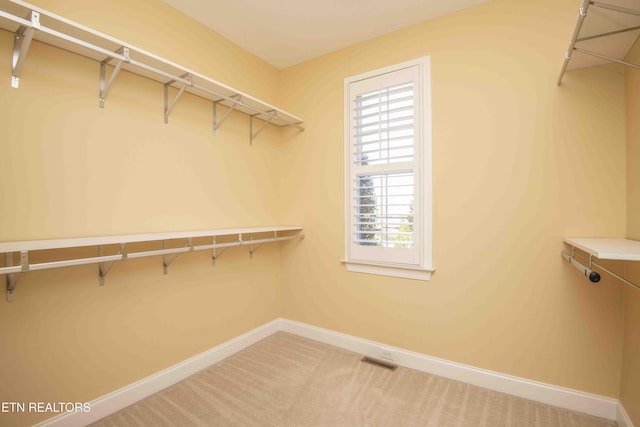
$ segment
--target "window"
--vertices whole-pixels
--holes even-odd
[[[415,60],[345,79],[345,237],[345,260],[348,270],[369,273],[428,280],[433,269],[431,265],[431,157],[430,68],[429,57]]]

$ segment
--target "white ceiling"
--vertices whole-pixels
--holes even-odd
[[[279,68],[283,68],[395,30],[489,1],[484,0],[277,0],[162,0],[207,26],[243,48]]]

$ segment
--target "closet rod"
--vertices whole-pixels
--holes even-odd
[[[591,267],[595,266],[596,267],[612,276],[626,284],[631,286],[636,289],[640,290],[640,286],[626,279],[615,273],[603,266],[592,260],[593,256],[589,255],[589,261],[590,267],[587,267],[583,265],[575,259],[575,255],[569,253],[565,251],[562,251],[561,254],[564,259],[579,270],[592,282],[599,282],[601,277],[599,273],[593,271]]]
[[[585,277],[589,278],[590,281],[594,283],[600,281],[600,275],[596,272],[592,271],[590,268],[586,267],[574,258],[574,255],[570,254],[565,251],[561,252],[562,257],[566,259],[568,263],[572,265],[578,269],[578,270],[582,271]]]

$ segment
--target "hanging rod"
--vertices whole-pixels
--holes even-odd
[[[593,0],[583,0],[579,10],[579,14],[572,37],[569,44],[559,76],[557,81],[557,85],[561,85],[562,80],[572,56],[573,51],[578,52],[611,62],[638,69],[640,69],[640,65],[635,64],[606,55],[575,47],[576,43],[579,42],[636,30],[640,29],[640,26],[634,26],[583,37],[579,37],[585,19],[590,6],[613,11],[628,15],[640,16],[640,11],[635,10]]]
[[[640,242],[627,239],[600,239],[578,238],[567,238],[563,240],[572,247],[572,252],[561,251],[562,257],[579,270],[592,282],[598,282],[601,278],[600,274],[592,269],[595,267],[634,288],[640,290],[640,285],[632,282],[594,261],[594,258],[611,260],[634,261],[640,261]],[[589,259],[587,267],[576,259],[576,249],[583,251],[587,254]]]
[[[217,103],[223,102],[229,107],[248,115],[262,119],[265,123],[296,128],[303,132],[302,119],[217,81],[139,48],[47,11],[20,0],[0,0],[0,29],[7,29],[15,34],[12,74],[12,86],[17,88],[24,61],[32,38],[43,42],[101,62],[102,67],[114,61],[116,69],[110,81],[106,84],[103,69],[100,84],[100,105],[104,106],[104,99],[118,72],[122,69],[175,88],[182,92],[186,92]],[[163,119],[167,118],[172,107],[166,101]],[[221,122],[215,123],[213,127],[217,130]]]
[[[299,239],[303,239],[305,234],[278,235],[283,232],[300,232],[303,227],[291,226],[275,226],[247,228],[146,234],[66,239],[47,240],[16,242],[0,242],[0,253],[5,253],[5,267],[0,267],[0,275],[6,275],[7,301],[13,301],[14,290],[20,273],[32,271],[90,264],[99,264],[99,284],[104,286],[104,278],[112,267],[114,262],[129,259],[157,256],[163,256],[163,272],[167,275],[167,268],[175,259],[181,253],[205,250],[212,250],[212,257],[215,266],[215,261],[222,251],[216,255],[216,249],[226,249],[231,247],[248,245],[251,258],[256,249],[263,244]],[[29,252],[33,251],[85,247],[99,246],[98,256],[94,257],[68,259],[60,261],[29,263]],[[161,241],[164,249],[134,252],[127,251],[125,247],[128,243]],[[184,247],[168,248],[167,240],[187,239],[187,243]],[[119,253],[112,255],[104,255],[104,246],[119,244]],[[236,241],[221,243],[216,243],[216,236],[238,236]],[[212,238],[212,243],[203,245],[193,245],[192,238]],[[273,232],[273,237],[253,239],[253,234],[265,234]],[[13,253],[18,253],[20,257],[20,265],[15,265],[13,259]],[[249,240],[242,240],[245,233],[250,235]],[[175,255],[170,260],[166,255]]]
[[[585,266],[575,259],[575,254],[570,254],[566,251],[562,251],[561,254],[564,259],[570,264],[574,266],[579,270],[583,272],[584,276],[588,278],[592,282],[599,282],[601,278],[600,274]]]

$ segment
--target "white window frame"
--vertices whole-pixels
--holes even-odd
[[[430,56],[420,58],[346,78],[344,82],[344,115],[345,119],[344,140],[345,154],[344,158],[345,188],[345,259],[341,260],[346,264],[347,271],[423,280],[429,280],[434,269],[432,265],[432,212],[431,131],[431,97]],[[357,94],[352,93],[353,84],[361,85],[364,80],[376,79],[387,74],[392,80],[400,71],[415,67],[417,87],[416,91],[418,98],[415,108],[416,131],[414,152],[417,171],[414,184],[419,193],[413,197],[418,200],[414,205],[414,229],[416,233],[415,256],[411,256],[411,261],[394,256],[393,252],[407,249],[383,248],[371,248],[379,250],[378,254],[372,256],[367,254],[367,248],[363,251],[361,246],[354,244],[355,235],[352,222],[355,202],[352,192],[352,184],[355,180],[357,167],[353,161],[352,142],[354,124],[351,116],[353,99]]]

